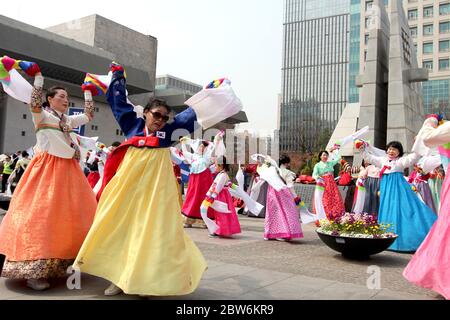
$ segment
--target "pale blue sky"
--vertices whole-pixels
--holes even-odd
[[[225,77],[229,78],[235,91],[242,101],[250,123],[242,127],[262,130],[276,129],[278,96],[281,88],[282,38],[283,0],[184,0],[72,1],[39,0],[32,3],[10,2],[1,9],[0,14],[42,28],[96,13],[142,33],[152,35],[158,39],[158,51],[157,74],[170,74],[203,85],[214,79]]]

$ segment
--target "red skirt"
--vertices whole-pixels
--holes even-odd
[[[206,196],[207,193],[213,182],[211,171],[207,169],[202,172],[198,174],[190,174],[189,179],[188,187],[186,195],[185,201],[182,208],[182,214],[190,218],[197,219],[201,219],[200,208],[201,205]],[[214,219],[214,212],[210,207],[208,210],[208,216],[210,219]]]
[[[88,176],[87,177],[88,182],[92,189],[94,188],[100,178],[99,172],[90,172]]]
[[[333,220],[338,217],[345,213],[345,209],[343,201],[341,195],[332,175],[324,175],[323,177],[325,185],[324,190],[323,199],[322,201],[325,212],[329,220]]]
[[[215,233],[220,236],[231,236],[232,234],[236,234],[241,232],[240,224],[238,218],[233,202],[231,195],[227,188],[223,188],[221,192],[218,195],[216,199],[222,202],[227,203],[230,213],[225,213],[219,212],[213,209],[215,220],[216,225],[217,223],[218,228]]]

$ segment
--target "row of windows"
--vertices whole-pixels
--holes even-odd
[[[439,52],[449,52],[450,50],[450,39],[445,39],[447,40],[440,40],[439,43]],[[422,50],[423,54],[432,54],[434,45],[433,42],[424,42],[423,45]]]
[[[449,70],[449,58],[445,58],[443,59],[439,59],[438,62],[438,70],[441,71]],[[431,71],[433,71],[433,61],[431,60],[424,60],[423,63],[423,67],[430,70]]]
[[[450,33],[450,21],[446,21],[444,22],[440,22],[439,25],[439,34],[445,34]],[[427,25],[423,25],[423,27],[422,32],[424,36],[433,35],[434,33],[434,28],[433,24],[425,24]],[[417,26],[413,26],[415,27],[410,27],[411,35],[415,39],[418,35],[418,30]]]
[[[441,16],[450,14],[450,3],[439,4],[439,15]],[[428,18],[433,17],[434,13],[434,9],[432,5],[431,6],[423,7],[423,16],[424,18]],[[408,11],[408,19],[411,20],[417,20],[418,18],[418,9],[411,9],[409,10]]]

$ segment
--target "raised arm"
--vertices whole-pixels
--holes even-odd
[[[39,73],[35,75],[34,84],[31,95],[30,110],[31,111],[34,124],[37,125],[43,120],[44,116],[42,112],[42,108],[43,100],[42,102],[43,91],[43,87],[44,79],[41,73],[39,71]]]
[[[419,154],[413,152],[413,153],[407,155],[400,158],[399,161],[400,164],[403,169],[410,167],[417,163],[421,157]]]
[[[368,162],[376,167],[381,168],[384,157],[372,155],[368,150],[370,147],[368,143],[364,141],[360,140],[356,140],[355,142],[355,146],[360,152],[363,158],[366,162]]]
[[[122,130],[128,139],[136,135],[143,130],[145,123],[143,119],[137,117],[136,113],[132,105],[127,102],[126,87],[126,81],[123,68],[115,64],[111,64],[111,69],[113,72],[113,77],[107,93],[107,100],[111,107],[113,114]]]
[[[441,125],[437,127],[437,122],[433,119],[427,119],[420,133],[421,136],[425,145],[430,148],[446,144],[450,142],[450,120]]]
[[[332,166],[335,166],[341,159],[342,158],[340,154],[339,149],[335,149],[337,150],[334,150],[329,154],[333,156],[332,159],[328,160]]]
[[[70,116],[69,117],[71,121],[72,128],[76,128],[85,124],[93,120],[94,116],[94,104],[92,94],[88,87],[84,85],[83,84],[82,88],[84,92],[85,103],[84,112],[83,114]]]
[[[192,164],[193,160],[193,153],[189,152],[187,149],[186,142],[187,144],[186,140],[190,138],[183,137],[180,141],[181,143],[181,147],[183,155],[186,160],[189,164]]]

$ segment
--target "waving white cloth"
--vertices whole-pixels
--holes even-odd
[[[31,102],[32,86],[27,80],[23,78],[17,70],[13,69],[9,71],[10,77],[10,82],[6,83],[2,81],[3,90],[10,96],[18,100],[28,104]]]
[[[243,200],[246,205],[246,207],[253,214],[258,216],[261,212],[264,207],[264,206],[257,202],[256,202],[255,198],[251,197],[245,192],[243,187],[244,185],[244,176],[239,164],[239,169],[236,176],[236,181],[237,179],[238,184],[233,186],[229,189],[231,195],[237,198],[239,198]]]
[[[236,114],[242,110],[242,104],[240,100],[236,95],[232,89],[229,81],[224,81],[221,86],[214,88],[208,88],[204,89],[185,101],[185,104],[191,107],[196,113],[198,123],[205,129]]]

